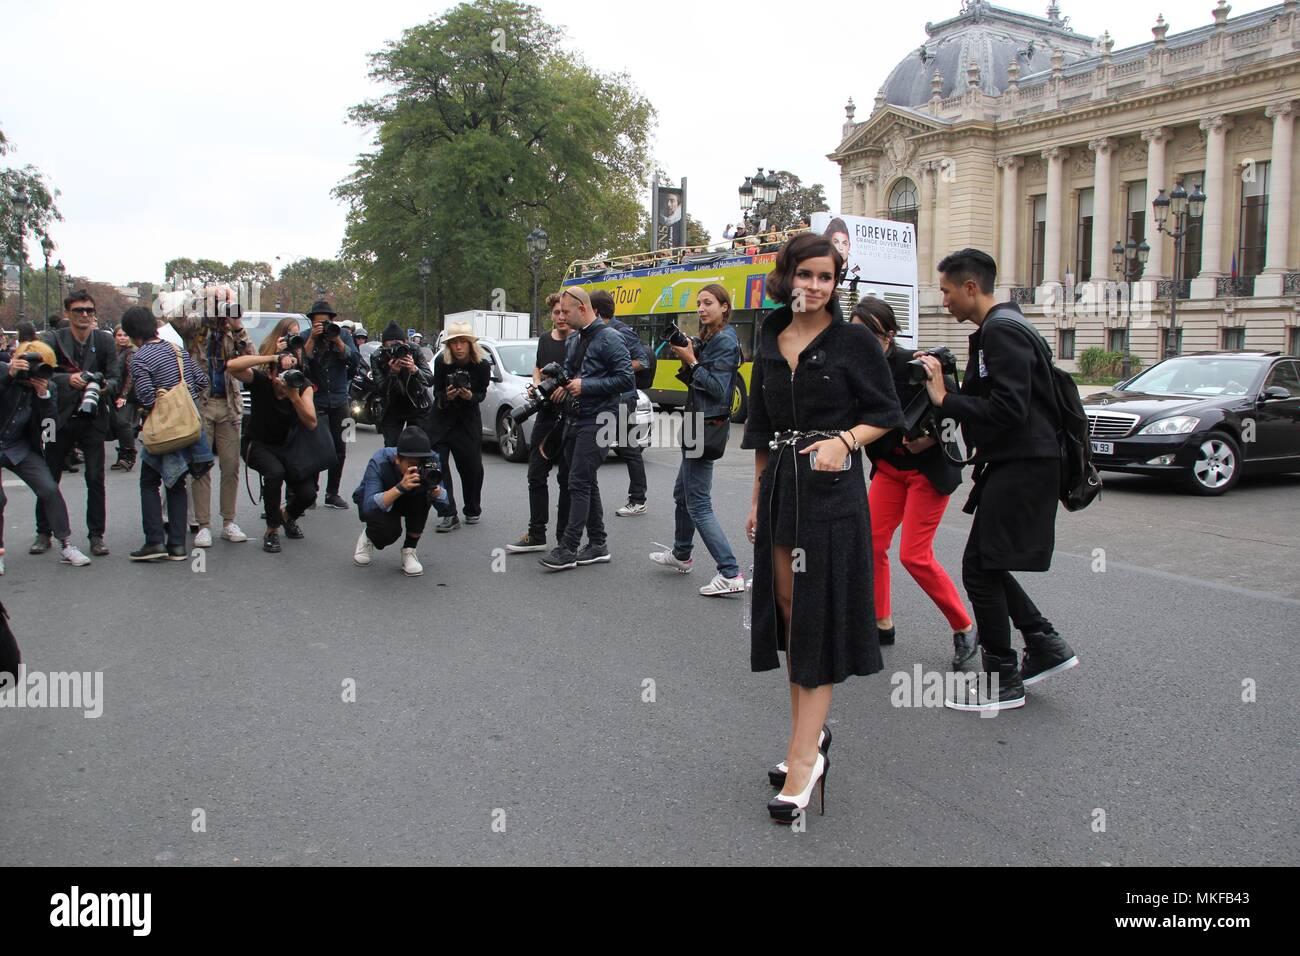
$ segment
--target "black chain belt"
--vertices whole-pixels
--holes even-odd
[[[771,450],[777,450],[796,443],[799,439],[807,437],[834,438],[839,438],[842,432],[836,431],[812,430],[803,431],[799,430],[789,430],[775,433],[773,439],[769,441],[768,446]]]

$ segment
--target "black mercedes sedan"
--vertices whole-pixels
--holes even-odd
[[[1195,494],[1220,495],[1231,489],[1244,473],[1257,474],[1300,472],[1300,358],[1269,352],[1229,351],[1174,356],[1107,390],[1082,399],[1088,417],[1093,460],[1097,469],[1174,478]]]

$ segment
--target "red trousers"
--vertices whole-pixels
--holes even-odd
[[[869,502],[873,549],[874,600],[877,617],[882,620],[891,616],[889,548],[896,530],[901,522],[902,532],[899,559],[904,567],[941,611],[954,631],[965,630],[972,622],[951,579],[933,553],[933,539],[950,497],[938,493],[926,477],[918,471],[897,469],[881,460],[870,483]]]

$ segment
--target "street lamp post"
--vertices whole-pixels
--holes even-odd
[[[42,238],[41,243],[44,259],[44,308],[43,315],[48,317],[49,313],[49,283],[50,257],[55,246],[48,236]]]
[[[19,185],[12,200],[12,208],[18,223],[19,296],[18,315],[18,320],[22,322],[25,318],[24,291],[25,263],[25,217],[30,205],[28,197],[23,186]]]
[[[756,235],[762,227],[763,221],[778,197],[780,190],[780,183],[775,171],[769,170],[765,177],[760,166],[753,177],[747,176],[738,191],[739,195],[744,230],[747,235]]]
[[[61,302],[65,294],[64,282],[67,270],[61,259],[56,264],[55,268],[58,278],[58,297]],[[49,328],[49,317],[50,313],[47,310],[46,317],[47,328]]]
[[[1158,190],[1158,196],[1152,201],[1154,217],[1157,231],[1171,237],[1174,244],[1174,266],[1170,300],[1170,332],[1177,328],[1176,314],[1177,302],[1180,291],[1183,241],[1193,224],[1201,220],[1207,196],[1201,191],[1200,183],[1194,183],[1191,196],[1179,182],[1167,197],[1163,188]],[[1172,211],[1174,218],[1173,228],[1167,228],[1168,215]],[[1165,350],[1167,358],[1170,350],[1167,345]]]
[[[1131,374],[1131,324],[1133,295],[1132,284],[1142,275],[1149,256],[1150,245],[1144,240],[1140,243],[1130,237],[1128,242],[1121,244],[1118,240],[1112,249],[1113,264],[1116,274],[1122,274],[1127,287],[1128,301],[1125,318],[1125,331],[1124,352],[1121,369],[1121,378],[1127,380]]]
[[[419,263],[418,268],[422,289],[422,329],[428,329],[428,314],[427,291],[428,283],[432,270],[432,261],[430,257],[424,256]]]
[[[540,335],[540,328],[538,311],[539,303],[539,278],[541,261],[547,250],[549,242],[548,234],[539,226],[530,232],[525,240],[530,259],[533,282],[532,299],[532,313],[530,329],[530,335],[535,336]]]

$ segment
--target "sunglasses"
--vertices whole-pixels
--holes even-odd
[[[97,310],[93,307],[75,307],[69,310],[74,314],[86,316],[94,316]]]

